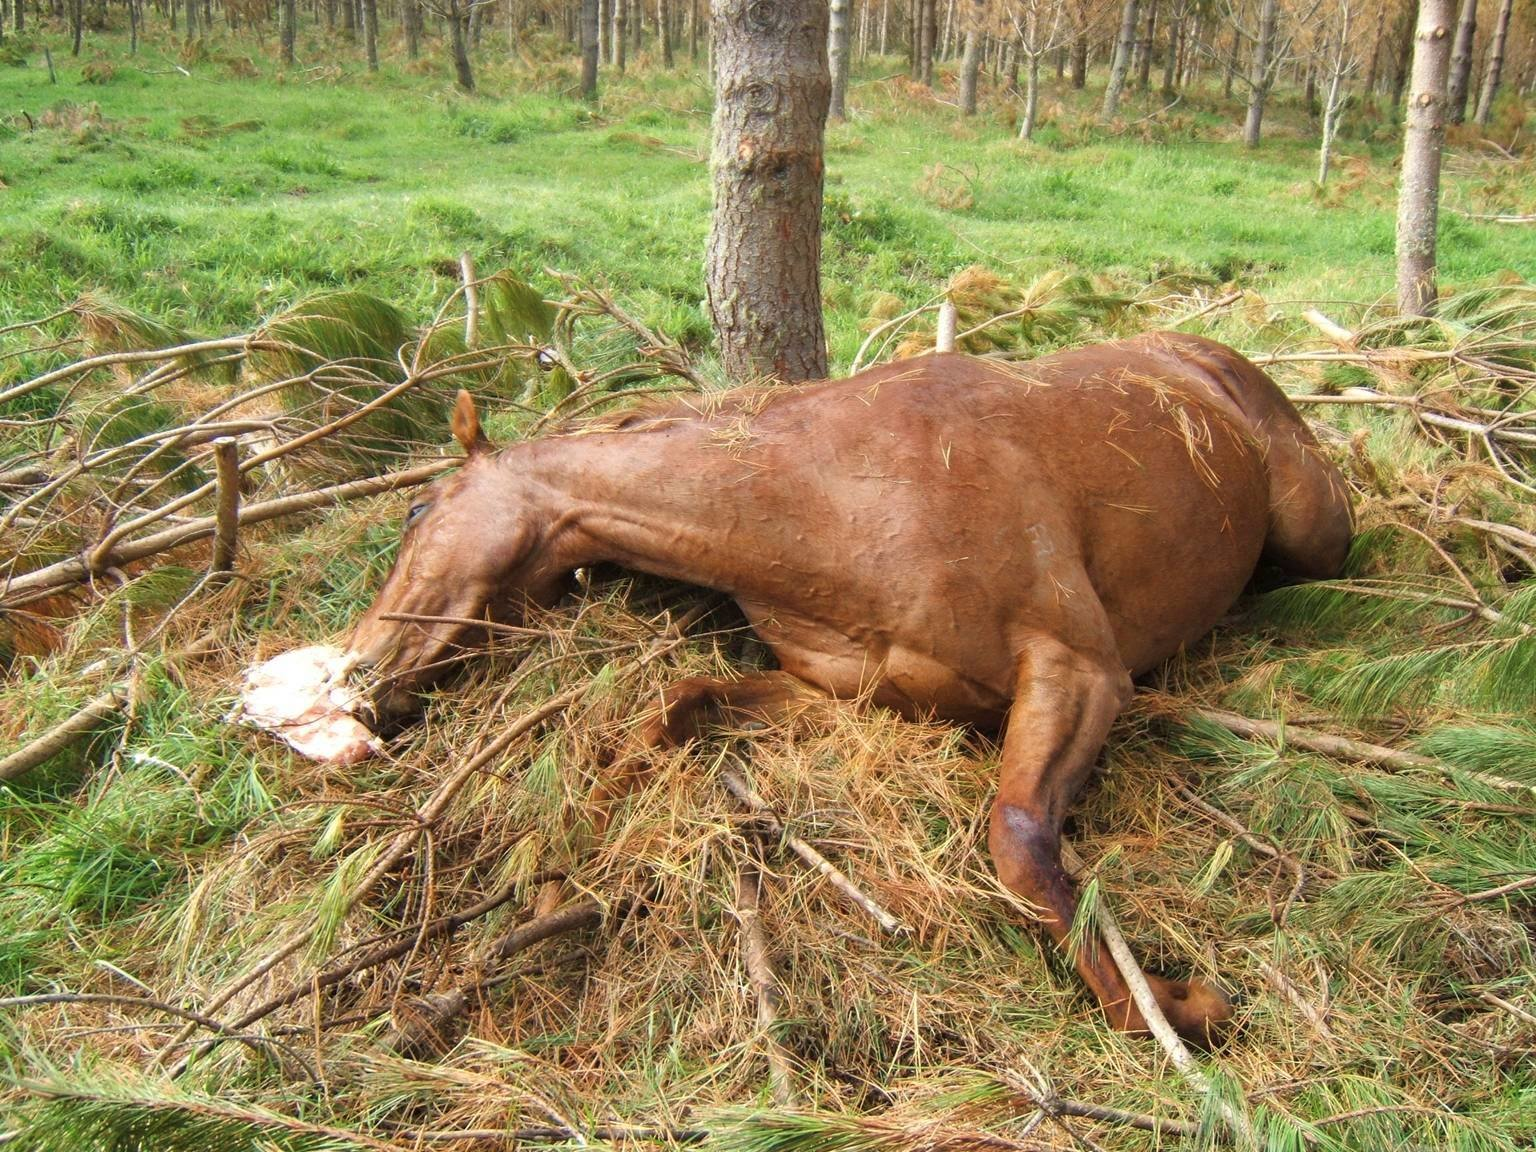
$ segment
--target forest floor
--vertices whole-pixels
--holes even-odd
[[[990,871],[984,836],[998,750],[982,736],[870,713],[706,743],[668,758],[595,846],[571,832],[596,770],[668,681],[761,660],[735,611],[691,590],[606,573],[442,691],[381,758],[342,772],[308,763],[226,719],[248,663],[345,633],[390,565],[405,499],[398,492],[241,527],[236,579],[213,583],[203,540],[73,580],[72,557],[143,513],[128,543],[210,512],[211,461],[192,421],[245,419],[275,460],[245,474],[246,508],[441,456],[453,390],[472,387],[500,439],[609,398],[540,367],[539,348],[615,391],[717,386],[702,298],[710,90],[695,72],[659,75],[647,58],[588,107],[572,98],[575,61],[535,42],[513,62],[480,59],[481,96],[454,92],[444,56],[368,75],[357,56],[304,39],[302,72],[277,73],[253,42],[221,35],[201,49],[111,39],[76,62],[53,29],[54,84],[35,40],[0,46],[0,758],[105,697],[90,734],[0,785],[0,1147],[29,1149],[479,1149],[525,1143],[698,1142],[736,1152],[1204,1147],[1517,1149],[1536,1141],[1536,708],[1536,230],[1468,217],[1536,211],[1518,105],[1504,107],[1492,141],[1458,134],[1447,166],[1440,317],[1406,324],[1391,315],[1395,131],[1374,113],[1347,118],[1333,180],[1319,190],[1306,111],[1279,99],[1258,152],[1243,151],[1235,102],[1137,96],[1109,128],[1091,122],[1097,94],[1047,90],[1038,141],[1014,139],[1017,102],[994,94],[973,121],[874,60],[856,72],[850,122],[829,128],[824,285],[836,369],[932,345],[932,302],[947,290],[960,307],[969,350],[1013,356],[1164,326],[1217,336],[1257,356],[1299,402],[1349,483],[1361,529],[1345,578],[1296,589],[1260,584],[1211,637],[1150,678],[1117,728],[1069,831],[1088,868],[1085,908],[1111,909],[1147,969],[1220,981],[1239,996],[1235,1030],[1190,1079],[1154,1041],[1114,1033]],[[738,799],[734,772],[901,924],[890,932],[795,855]],[[498,961],[491,954],[537,916],[541,877],[553,868],[580,894],[571,930]],[[480,271],[477,335],[466,334],[460,253]],[[779,989],[775,1022],[759,1024],[763,956]],[[335,417],[388,392],[395,399],[346,430]],[[760,948],[742,880],[761,872]]]

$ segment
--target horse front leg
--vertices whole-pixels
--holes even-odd
[[[1015,700],[1007,721],[999,789],[991,814],[989,842],[999,880],[1039,909],[1041,922],[1058,946],[1067,945],[1079,893],[1060,862],[1061,832],[1068,809],[1089,774],[1113,722],[1131,696],[1130,678],[1113,655],[1082,653],[1047,635],[1033,636],[1021,657]],[[1172,981],[1148,975],[1148,981],[1170,1023],[1189,1041],[1209,1047],[1219,1025],[1231,1016],[1229,1003],[1219,991],[1201,983]],[[1115,1028],[1143,1033],[1147,1026],[1105,944],[1090,937],[1076,949],[1075,966]]]

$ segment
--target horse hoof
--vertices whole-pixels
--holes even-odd
[[[1233,1016],[1232,1004],[1227,995],[1215,986],[1199,981],[1176,981],[1148,975],[1148,982],[1169,1022],[1186,1042],[1203,1049],[1213,1049],[1224,1037]]]

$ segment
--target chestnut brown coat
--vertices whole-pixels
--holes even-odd
[[[1191,335],[1155,334],[1010,365],[944,354],[890,363],[839,381],[700,397],[594,430],[490,450],[467,395],[461,395],[453,427],[470,458],[417,501],[393,573],[350,639],[358,662],[390,674],[385,707],[426,682],[475,630],[463,624],[399,623],[390,614],[515,621],[528,602],[551,603],[573,569],[604,561],[730,593],[777,658],[781,671],[676,685],[645,737],[653,746],[684,741],[711,717],[775,713],[813,692],[1003,730],[1003,764],[989,842],[1001,881],[1040,909],[1042,923],[1060,943],[1072,922],[1077,895],[1059,860],[1061,826],[1137,676],[1204,635],[1239,596],[1262,556],[1298,578],[1336,575],[1349,545],[1352,521],[1344,485],[1289,402],[1265,375],[1233,350]],[[1183,1035],[1204,1042],[1230,1011],[1212,986],[1153,978],[1160,1006]],[[1138,1030],[1144,1024],[1105,948],[1078,948],[1076,966],[1115,1026]]]

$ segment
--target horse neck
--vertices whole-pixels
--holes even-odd
[[[710,442],[710,429],[702,424],[689,421],[650,430],[582,435],[533,442],[505,464],[518,470],[529,499],[539,508],[545,527],[544,547],[551,566],[567,569],[603,562],[727,591],[737,586],[741,558],[738,544],[727,545],[726,537],[752,513],[742,502],[751,500],[755,485],[739,484],[729,502],[718,499],[721,487],[743,478],[750,471],[725,448]]]

